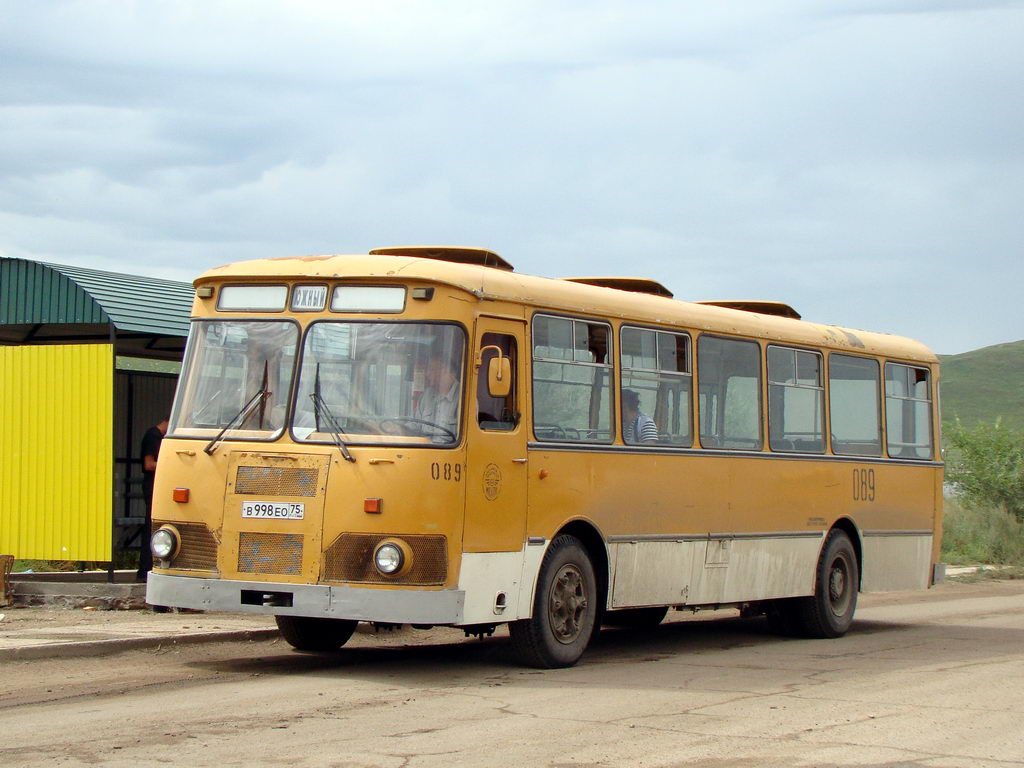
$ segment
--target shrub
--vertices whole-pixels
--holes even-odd
[[[947,498],[945,506],[942,547],[942,561],[952,564],[997,564],[1024,565],[1024,524],[1004,509],[992,507],[979,507],[961,503]]]
[[[955,485],[958,493],[969,506],[1003,508],[1015,516],[1018,522],[1024,522],[1024,431],[1004,428],[998,419],[994,424],[982,423],[968,431],[958,420],[945,436],[953,449],[946,470],[946,479]]]

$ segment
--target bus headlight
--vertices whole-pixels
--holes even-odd
[[[376,569],[383,575],[394,576],[405,572],[411,563],[411,550],[402,542],[392,539],[380,543],[374,551],[373,558]]]
[[[154,557],[160,560],[171,560],[177,553],[180,546],[180,537],[175,529],[171,526],[163,526],[152,535],[151,542],[151,550]]]

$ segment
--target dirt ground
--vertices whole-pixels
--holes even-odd
[[[470,641],[454,630],[359,633],[337,654],[296,654],[281,640],[177,646],[100,657],[3,662],[0,671],[0,766],[287,766],[306,767],[499,765],[590,766],[823,766],[1024,767],[1024,582],[945,584],[928,592],[862,596],[857,620],[848,636],[837,640],[799,640],[772,636],[760,620],[670,620],[654,631],[605,630],[574,669],[542,671],[516,667],[505,636]],[[52,623],[123,619],[75,612],[1,609],[13,622],[48,618]]]

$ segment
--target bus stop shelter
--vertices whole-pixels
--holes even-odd
[[[141,544],[141,525],[144,520],[139,447],[144,430],[168,417],[185,344],[194,291],[191,284],[18,259],[0,258],[0,552],[20,559],[113,562],[115,551]]]

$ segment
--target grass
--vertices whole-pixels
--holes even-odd
[[[979,349],[957,355],[941,356],[941,397],[943,421],[951,424],[958,418],[965,427],[972,428],[980,421],[993,422],[1000,417],[1005,427],[1024,428],[1024,389],[1019,385],[1024,371],[1024,340]]]
[[[968,506],[956,500],[946,499],[941,558],[949,565],[995,565],[1024,566],[1024,525],[1011,514],[1000,508],[985,508]]]
[[[51,572],[55,571],[68,572],[76,571],[78,568],[78,563],[71,561],[54,561],[27,559],[15,559],[12,570],[14,573],[27,571],[40,572]]]

